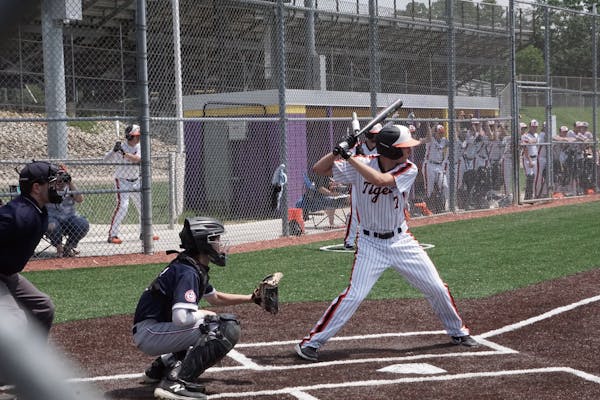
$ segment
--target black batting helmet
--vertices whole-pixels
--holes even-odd
[[[227,254],[214,245],[219,243],[221,234],[225,232],[223,224],[219,221],[210,217],[192,217],[185,219],[184,226],[179,235],[181,240],[180,247],[184,249],[192,255],[203,254],[207,254],[211,262],[220,266],[225,266]]]
[[[409,128],[402,125],[390,125],[384,127],[376,136],[377,145],[376,143],[377,152],[383,156],[395,160],[401,158],[404,154],[402,149],[412,147],[420,144],[420,142],[412,138]]]

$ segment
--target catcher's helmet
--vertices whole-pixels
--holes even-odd
[[[179,235],[181,240],[180,247],[184,249],[192,255],[203,254],[207,254],[211,262],[220,266],[225,266],[226,262],[227,254],[220,246],[220,235],[225,232],[223,224],[219,221],[213,218],[207,217],[193,217],[185,219],[184,226]]]
[[[403,156],[403,148],[410,148],[421,143],[417,140],[413,139],[408,127],[401,125],[392,125],[384,127],[377,135],[376,138],[377,142],[376,146],[379,154],[385,157],[396,160]]]
[[[130,140],[135,136],[139,136],[141,135],[140,130],[140,126],[135,124],[126,127],[125,132],[125,136],[126,140]]]

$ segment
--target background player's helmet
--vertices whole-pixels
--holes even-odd
[[[381,155],[388,158],[396,160],[403,156],[403,148],[410,148],[421,143],[417,140],[413,139],[408,127],[401,125],[391,125],[383,128],[376,136],[377,144],[376,143],[377,152]]]
[[[213,218],[207,217],[192,217],[185,219],[184,226],[179,235],[181,240],[180,247],[184,249],[192,255],[203,254],[207,254],[211,262],[220,266],[225,266],[227,255],[226,247],[221,242],[220,237],[225,231],[223,224],[219,221]]]
[[[125,128],[125,136],[126,140],[130,140],[135,136],[139,136],[141,135],[140,130],[140,126],[135,124],[131,125],[130,125]]]
[[[365,137],[368,139],[373,139],[377,133],[381,131],[382,127],[383,128],[381,123],[377,123],[367,132],[365,133]]]

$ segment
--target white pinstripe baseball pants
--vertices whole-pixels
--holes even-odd
[[[433,263],[410,232],[398,234],[390,239],[381,239],[365,235],[361,231],[349,285],[330,305],[324,314],[307,336],[303,338],[301,345],[319,348],[339,331],[351,317],[368,294],[383,272],[391,267],[401,274],[411,285],[421,291],[442,323],[449,336],[464,336],[469,334],[469,330],[464,324],[455,306],[454,301],[446,285],[441,279]]]

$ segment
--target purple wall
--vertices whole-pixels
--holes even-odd
[[[277,215],[271,208],[272,179],[273,173],[280,163],[280,142],[279,122],[257,122],[249,121],[247,125],[247,136],[245,140],[228,141],[228,151],[231,176],[230,180],[231,190],[230,203],[231,217],[267,217]],[[185,122],[184,127],[184,137],[186,149],[185,185],[184,184],[185,208],[201,213],[206,212],[206,193],[210,188],[205,187],[204,175],[205,171],[202,157],[203,139],[203,124],[199,122]],[[304,192],[304,181],[303,176],[309,167],[307,161],[306,120],[294,121],[294,118],[304,117],[304,114],[290,114],[287,127],[288,134],[287,141],[288,208],[292,208]]]

